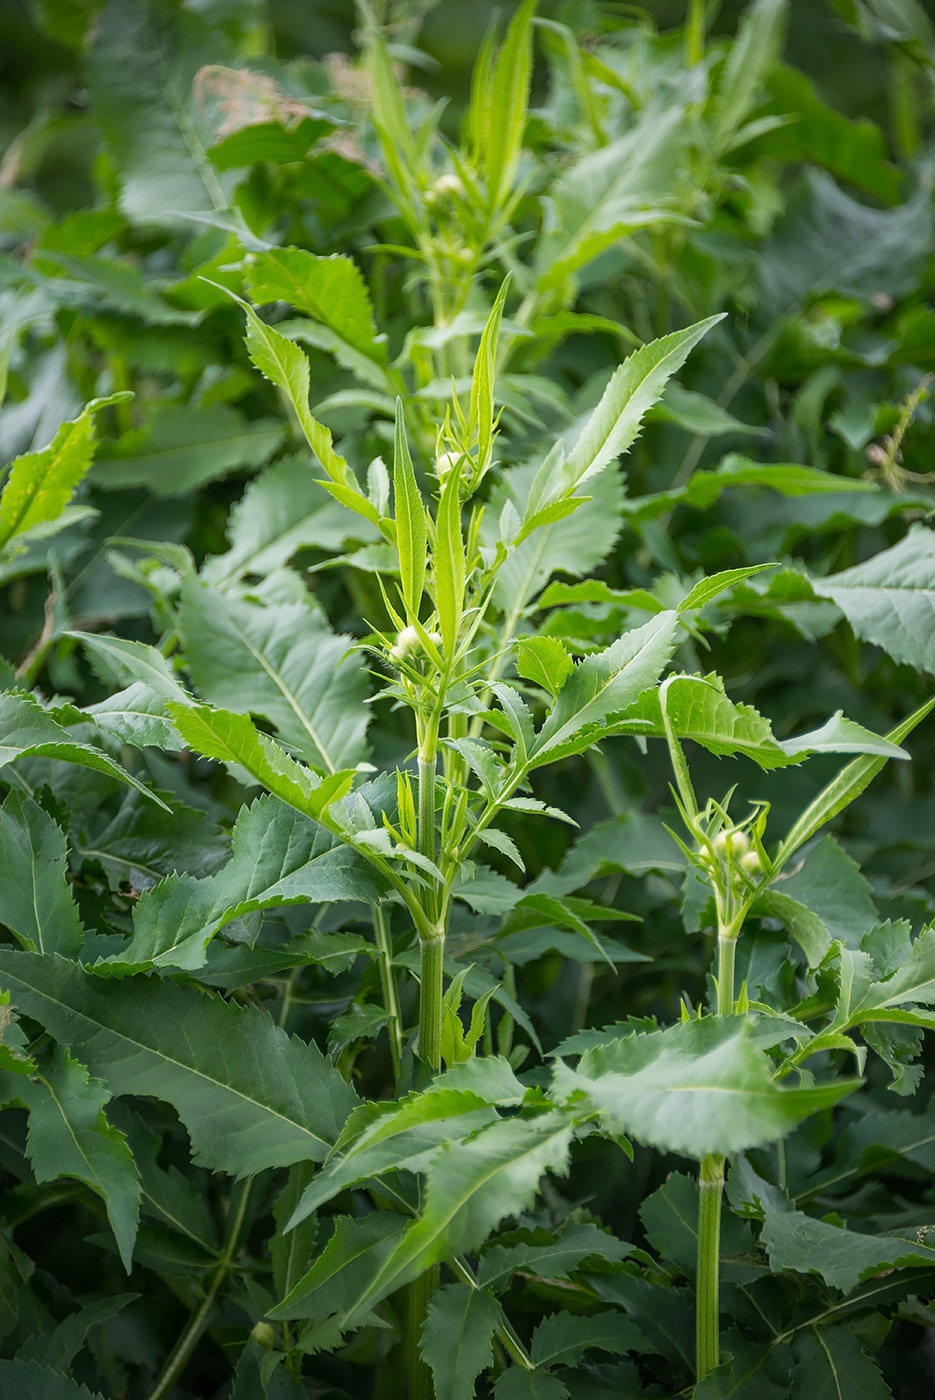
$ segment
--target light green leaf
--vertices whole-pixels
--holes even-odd
[[[772,69],[781,56],[785,29],[787,5],[786,0],[754,0],[745,12],[719,77],[714,100],[714,113],[711,140],[714,153],[719,154],[729,150],[733,139],[760,96]]]
[[[136,683],[96,704],[87,706],[83,712],[104,732],[133,747],[152,746],[175,753],[183,746],[179,735],[165,715],[165,698],[140,682]]]
[[[94,656],[100,657],[124,684],[129,681],[141,683],[154,693],[166,699],[174,699],[187,704],[192,699],[160,651],[154,647],[135,641],[106,634],[76,631],[63,633],[80,642]]]
[[[60,517],[77,486],[91,466],[96,440],[93,414],[111,403],[127,401],[132,396],[125,391],[89,403],[78,417],[61,425],[50,445],[42,451],[24,455],[14,460],[0,499],[0,551],[4,550],[17,536]]]
[[[107,1121],[103,1108],[112,1095],[107,1085],[89,1077],[88,1071],[59,1046],[41,1062],[35,1074],[28,1079],[18,1075],[0,1074],[0,1103],[21,1105],[30,1111],[27,1153],[37,1180],[42,1183],[65,1177],[76,1178],[90,1187],[104,1201],[125,1270],[130,1273],[139,1214],[140,1192],[139,1175],[125,1137]]]
[[[435,599],[444,651],[450,657],[455,651],[463,613],[466,583],[466,559],[462,533],[460,473],[453,469],[448,476],[442,488],[436,519],[436,540],[433,554]],[[418,612],[418,600],[413,611]],[[400,535],[400,548],[404,547]]]
[[[251,420],[226,403],[197,408],[171,403],[156,405],[143,426],[100,450],[90,476],[96,486],[106,490],[142,486],[157,497],[185,496],[236,470],[259,468],[280,445],[285,431],[281,423],[271,418]]]
[[[841,609],[857,636],[883,648],[894,659],[935,675],[935,531],[916,524],[900,543],[857,566],[824,578],[811,579],[815,593],[832,601]]]
[[[499,213],[512,191],[520,158],[528,107],[532,66],[532,22],[537,0],[524,0],[511,20],[502,46],[489,74],[489,85],[483,93],[480,149],[474,156],[485,176],[488,208],[492,214]],[[476,103],[482,98],[478,91],[473,98]]]
[[[574,663],[559,639],[550,637],[523,638],[516,646],[516,669],[521,677],[545,688],[553,697],[557,697],[574,668]]]
[[[320,818],[330,805],[349,791],[354,775],[353,771],[333,773],[322,779],[294,760],[273,740],[259,731],[247,717],[207,706],[186,706],[171,702],[168,706],[176,727],[187,744],[197,752],[226,763],[234,763],[245,769],[252,779],[298,811],[315,819]]]
[[[72,739],[67,729],[60,725],[29,696],[18,693],[0,693],[0,770],[19,757],[47,757],[89,768],[135,788],[151,801],[164,808],[166,804],[153,792],[100,751],[90,745]]]
[[[298,903],[318,904],[343,900],[377,901],[385,890],[371,867],[356,850],[328,835],[321,827],[268,796],[241,810],[232,833],[232,859],[216,874],[199,880],[187,875],[173,875],[142,895],[134,910],[134,935],[122,952],[94,965],[98,974],[123,975],[155,967],[194,970],[204,965],[209,940],[225,925],[254,911]]]
[[[407,441],[402,402],[397,398],[393,477],[394,508],[402,595],[410,621],[418,619],[424,584],[426,567],[427,537],[424,505],[415,477]]]
[[[486,471],[491,453],[494,430],[494,386],[498,340],[503,308],[509,283],[507,278],[501,286],[481,336],[472,377],[468,429],[469,440],[476,436],[477,440],[476,457],[480,472]]]
[[[352,638],[334,635],[321,611],[308,604],[263,605],[230,597],[192,577],[183,584],[178,619],[178,631],[190,675],[199,694],[213,705],[239,713],[253,713],[272,721],[281,737],[314,769],[329,773],[355,766],[367,756],[365,735],[369,712],[365,703],[367,691],[363,661],[359,653],[348,654]]]
[[[64,834],[52,817],[17,789],[9,793],[0,812],[0,918],[28,950],[76,956],[84,940],[84,931],[67,880],[67,847]]]
[[[241,1007],[166,980],[140,977],[106,983],[64,960],[0,948],[0,979],[12,994],[14,1005],[41,1025],[103,1081],[114,1095],[130,1094],[155,1097],[173,1105],[188,1130],[195,1163],[239,1177],[302,1160],[322,1161],[357,1099],[352,1090],[313,1045],[286,1036],[264,1011]]]
[[[761,564],[723,571],[702,579],[691,589],[678,606],[678,613],[690,610],[702,608],[722,593],[750,577],[775,566],[768,564]]]
[[[561,1062],[555,1066],[553,1097],[584,1117],[595,1113],[607,1132],[631,1135],[648,1145],[699,1160],[707,1154],[727,1155],[777,1139],[792,1129],[799,1121],[853,1091],[860,1081],[848,1080],[807,1088],[782,1088],[773,1078],[773,1065],[767,1054],[751,1045],[743,1022],[731,1018],[711,1018],[674,1025],[662,1031],[639,1034],[585,1051],[576,1071]]]
[[[456,1282],[436,1290],[430,1300],[421,1334],[421,1355],[433,1372],[435,1400],[474,1400],[476,1378],[493,1362],[492,1338],[502,1319],[500,1307],[491,1295],[466,1283]]]
[[[253,301],[259,304],[283,301],[319,322],[334,334],[336,356],[341,361],[341,350],[347,345],[361,356],[384,364],[386,358],[383,344],[377,341],[370,298],[364,279],[353,260],[345,255],[317,256],[303,249],[290,247],[273,249],[247,258],[248,286]]]
[[[674,647],[678,624],[675,612],[668,611],[658,615],[642,627],[627,633],[604,651],[588,657],[577,664],[536,737],[531,757],[533,767],[583,750],[596,741],[610,716],[618,715],[658,678]]]

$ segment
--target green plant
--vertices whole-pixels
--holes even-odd
[[[420,33],[414,12],[360,10],[361,61],[280,62],[248,4],[205,18],[169,3],[35,10],[60,43],[82,47],[96,123],[74,128],[94,206],[56,216],[55,117],[22,134],[18,183],[3,189],[10,398],[0,428],[15,460],[0,503],[5,622],[0,984],[5,989],[2,1384],[22,1394],[445,1396],[798,1395],[819,1385],[884,1394],[888,1327],[919,1328],[932,1293],[926,1115],[891,1105],[921,1085],[935,971],[922,827],[931,801],[924,760],[856,802],[928,711],[933,537],[921,458],[932,427],[923,381],[931,344],[931,196],[889,159],[877,128],[843,120],[781,56],[786,6],[758,0],[731,41],[706,34],[704,7],[691,5],[684,33],[601,19],[592,34],[521,5],[482,45],[461,132],[399,73]],[[892,52],[930,72],[925,28],[908,11]],[[780,214],[804,148],[853,191],[808,172]],[[824,828],[856,805],[846,837],[875,886]],[[536,44],[551,77],[530,112]],[[725,797],[722,760],[750,759]],[[48,388],[72,418],[52,435]],[[90,1296],[86,1276],[104,1268],[107,1296]]]

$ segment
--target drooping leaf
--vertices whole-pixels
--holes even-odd
[[[29,1109],[28,1155],[38,1182],[49,1182],[64,1176],[75,1178],[89,1186],[104,1202],[125,1269],[130,1273],[139,1213],[140,1191],[139,1176],[124,1135],[107,1121],[103,1108],[112,1095],[107,1085],[89,1077],[89,1072],[64,1049],[59,1047],[43,1058],[34,1076],[0,1074],[0,1100],[6,1105],[14,1103]]]
[[[613,1134],[631,1134],[651,1146],[698,1159],[710,1153],[725,1155],[783,1136],[803,1118],[851,1093],[860,1081],[844,1080],[808,1088],[783,1088],[774,1080],[772,1063],[766,1054],[752,1045],[743,1025],[730,1018],[709,1019],[674,1025],[665,1030],[637,1035],[585,1051],[576,1071],[563,1063],[556,1064],[553,1095],[568,1107],[584,1116],[594,1112]]]
[[[501,1311],[495,1299],[482,1289],[459,1281],[436,1290],[428,1306],[421,1336],[421,1355],[433,1372],[436,1400],[474,1400],[476,1378],[493,1362],[492,1337],[501,1320]]]
[[[38,1022],[116,1094],[151,1096],[171,1103],[188,1129],[196,1163],[241,1176],[303,1160],[322,1161],[356,1101],[353,1091],[313,1045],[289,1038],[264,1012],[235,1006],[189,988],[147,978],[104,982],[63,959],[0,949],[0,979],[11,992],[13,1004]]]
[[[97,973],[123,975],[155,967],[193,970],[203,966],[210,938],[226,924],[256,910],[298,903],[319,904],[344,900],[376,901],[384,890],[373,869],[360,854],[274,798],[263,798],[241,811],[232,834],[232,859],[217,873],[200,880],[186,875],[172,876],[143,895],[134,909],[134,934],[124,950],[94,966]]]
[[[232,598],[191,578],[183,584],[178,619],[179,635],[195,687],[203,698],[220,708],[259,715],[273,722],[282,738],[315,770],[330,773],[353,767],[366,757],[365,732],[368,718],[364,669],[361,656],[347,654],[351,639],[333,634],[323,614],[312,606],[281,604],[262,605]]]
[[[32,951],[76,956],[84,940],[84,931],[67,880],[67,844],[61,828],[41,807],[17,790],[12,790],[0,810],[0,921],[16,934],[23,946]]]
[[[59,724],[32,698],[20,693],[2,693],[0,697],[0,770],[20,757],[47,757],[88,768],[135,788],[160,807],[166,806],[157,795],[106,755],[89,744],[73,739],[66,728]]]

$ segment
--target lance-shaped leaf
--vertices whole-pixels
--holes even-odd
[[[0,499],[0,552],[17,537],[60,516],[70,500],[74,490],[91,465],[95,443],[94,413],[108,404],[124,401],[133,396],[125,391],[90,402],[80,416],[61,425],[49,447],[42,451],[25,455],[14,460]]]
[[[511,20],[503,45],[492,67],[488,65],[483,75],[489,85],[473,94],[477,109],[475,135],[479,148],[475,152],[475,159],[484,173],[490,212],[499,211],[511,193],[521,153],[528,106],[532,67],[532,21],[536,6],[535,0],[525,0]]]
[[[935,531],[921,525],[914,525],[902,541],[861,564],[825,578],[812,579],[812,587],[819,596],[829,598],[840,608],[858,637],[881,647],[896,660],[935,675]]]
[[[28,950],[73,956],[78,953],[84,940],[84,931],[67,880],[67,847],[64,833],[51,816],[21,792],[12,790],[0,810],[0,919]]]
[[[163,698],[189,702],[191,697],[174,673],[160,650],[146,644],[110,635],[85,632],[68,632],[64,634],[80,642],[91,654],[92,664],[96,656],[124,682],[138,682]]]
[[[96,965],[96,972],[124,974],[156,967],[193,970],[204,965],[207,947],[214,934],[228,922],[257,910],[291,904],[360,900],[372,905],[385,890],[372,868],[357,851],[333,838],[318,825],[269,796],[241,810],[232,835],[232,858],[219,872],[204,879],[174,875],[144,894],[134,909],[134,934],[124,951]]]
[[[437,514],[436,539],[433,555],[435,594],[440,633],[446,654],[451,656],[455,649],[462,619],[466,582],[466,563],[461,521],[460,472],[455,468],[449,474],[442,488]]]
[[[546,1317],[537,1327],[533,1335],[530,1354],[535,1365],[540,1367],[571,1366],[578,1364],[586,1350],[592,1348],[620,1355],[632,1350],[646,1350],[646,1343],[634,1323],[615,1310],[588,1316],[577,1316],[567,1312],[559,1312]]]
[[[426,566],[427,536],[424,504],[416,481],[408,445],[401,399],[397,398],[394,453],[393,488],[394,506],[402,596],[411,622],[418,618],[424,585]],[[456,504],[459,497],[455,491]]]
[[[16,1008],[37,1021],[106,1083],[113,1095],[131,1094],[154,1097],[172,1104],[191,1136],[194,1159],[199,1165],[241,1176],[303,1160],[323,1160],[357,1097],[316,1046],[288,1037],[263,1011],[235,1006],[193,989],[146,977],[104,982],[61,958],[0,949],[0,977]]]
[[[564,492],[572,491],[629,448],[637,437],[644,414],[660,396],[669,378],[681,368],[691,351],[713,325],[724,318],[722,313],[706,319],[681,331],[675,332],[638,349],[614,373],[601,399],[569,454],[561,471],[561,482]]]
[[[788,0],[754,0],[744,15],[719,77],[713,104],[714,116],[711,138],[713,148],[718,154],[730,149],[743,122],[759,97],[770,72],[781,56]]]
[[[59,724],[31,697],[20,693],[0,693],[0,770],[19,757],[47,757],[89,768],[135,788],[160,807],[166,806],[159,797],[101,751],[86,743],[73,739],[66,728]]]
[[[833,1084],[785,1089],[774,1081],[772,1060],[750,1042],[744,1023],[731,1018],[711,1018],[674,1025],[662,1031],[639,1034],[585,1051],[576,1071],[562,1063],[556,1064],[553,1097],[584,1116],[594,1113],[610,1133],[632,1135],[648,1145],[699,1159],[709,1154],[727,1155],[780,1138],[805,1117],[838,1101],[859,1085],[859,1080],[841,1080]]]
[[[531,756],[531,767],[585,750],[604,732],[609,718],[618,715],[636,700],[638,696],[658,679],[674,647],[678,624],[677,613],[667,611],[656,616],[642,627],[627,633],[605,650],[580,661],[566,681],[554,705],[536,737]]]
[[[180,734],[191,748],[207,757],[238,765],[256,782],[297,810],[315,819],[321,817],[330,805],[348,792],[354,777],[353,771],[332,773],[322,778],[291,758],[274,740],[259,731],[247,716],[205,706],[187,706],[170,702],[167,707]]]
[[[802,1273],[817,1273],[831,1287],[850,1293],[861,1282],[882,1271],[902,1267],[935,1266],[935,1245],[926,1242],[924,1232],[913,1231],[914,1238],[860,1233],[812,1218],[799,1211],[767,1210],[760,1241],[766,1246],[773,1272],[789,1269]]]
[[[322,613],[310,605],[271,604],[264,606],[227,596],[191,577],[183,584],[178,629],[192,679],[201,697],[220,708],[263,716],[273,722],[281,735],[312,768],[329,773],[354,766],[366,757],[365,733],[368,717],[364,668],[360,654],[348,654],[351,638],[334,635]]]
[[[307,1275],[271,1316],[285,1318],[330,1315],[334,1326],[343,1331],[358,1325],[379,1301],[444,1257],[476,1249],[503,1218],[527,1208],[545,1171],[566,1172],[572,1128],[565,1113],[552,1112],[532,1120],[515,1119],[496,1123],[466,1141],[447,1143],[439,1149],[428,1172],[423,1213],[397,1236],[382,1241],[381,1253],[373,1258],[353,1296],[344,1296],[336,1308],[318,1293],[330,1276],[337,1253],[328,1245]]]
[[[494,1244],[485,1250],[479,1262],[477,1276],[479,1284],[486,1287],[503,1287],[516,1269],[528,1270],[543,1278],[564,1279],[584,1261],[592,1257],[617,1262],[625,1258],[633,1249],[595,1224],[572,1224],[554,1239],[544,1227],[509,1234],[509,1243]]]
[[[472,378],[468,428],[468,439],[477,436],[477,462],[481,473],[487,469],[491,451],[494,429],[494,383],[499,330],[508,284],[507,278],[501,287],[481,336]]]
[[[664,738],[663,703],[675,738],[693,740],[717,755],[743,754],[767,770],[798,763],[813,752],[859,752],[906,759],[906,752],[885,738],[875,735],[838,713],[819,729],[783,742],[775,739],[769,721],[751,706],[731,701],[725,694],[722,678],[712,674],[706,677],[678,676],[669,678],[662,690],[648,690],[616,722],[620,731]]]
[[[65,1050],[58,1046],[51,1055],[44,1057],[35,1074],[28,1078],[14,1074],[0,1073],[0,1101],[5,1105],[16,1104],[30,1110],[27,1152],[38,1182],[47,1182],[66,1177],[79,1179],[103,1199],[125,1269],[130,1272],[139,1213],[140,1193],[139,1175],[124,1135],[107,1121],[103,1105],[112,1097],[108,1086],[95,1078]]]
[[[261,466],[283,441],[284,425],[279,419],[249,419],[225,403],[200,408],[176,404],[157,405],[144,424],[102,450],[92,472],[92,483],[105,490],[141,485],[156,496],[185,496],[236,470]]]
[[[421,1335],[421,1356],[433,1371],[435,1400],[474,1400],[476,1378],[493,1362],[492,1337],[502,1321],[501,1309],[495,1299],[482,1289],[463,1282],[456,1282],[435,1290],[428,1307]]]

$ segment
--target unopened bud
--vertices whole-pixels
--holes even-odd
[[[759,856],[756,851],[751,849],[745,852],[742,856],[740,862],[741,869],[745,874],[754,879],[760,876],[763,872],[762,864]]]
[[[401,660],[413,650],[420,645],[420,641],[417,630],[412,626],[406,626],[397,633],[395,644],[389,654],[392,660]]]
[[[252,1327],[251,1335],[261,1346],[268,1350],[272,1349],[275,1345],[276,1337],[275,1331],[272,1325],[266,1321],[260,1320]]]

